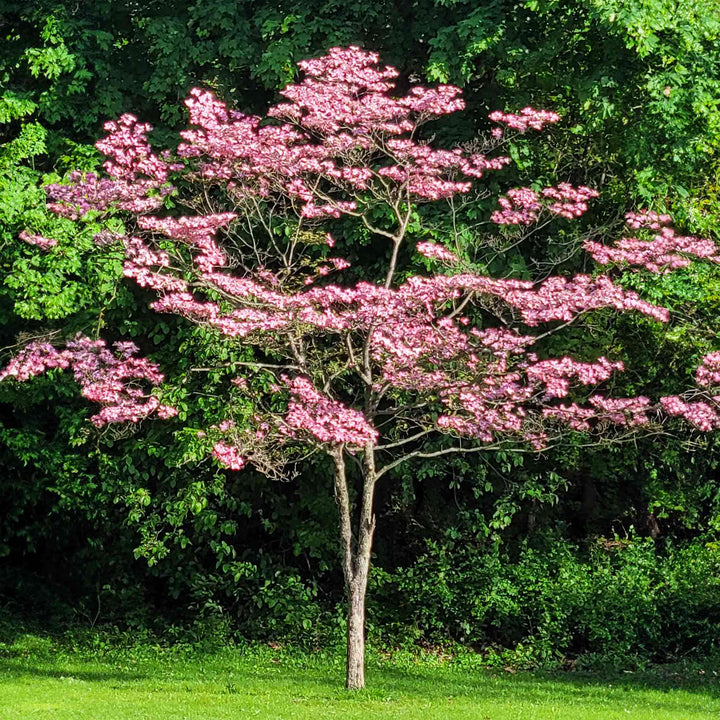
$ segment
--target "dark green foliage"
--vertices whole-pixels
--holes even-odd
[[[692,655],[702,657],[717,652],[720,641],[720,548],[717,543],[657,546],[650,538],[594,538],[583,551],[556,535],[545,537],[545,544],[536,547],[524,541],[517,550],[500,547],[456,542],[432,543],[412,566],[391,572],[375,571],[370,616],[374,632],[393,641],[402,636],[432,644],[452,639],[484,651],[490,660],[529,667],[565,664],[592,666],[603,664],[628,669],[654,662],[665,662]]]

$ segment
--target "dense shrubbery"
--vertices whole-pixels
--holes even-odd
[[[690,655],[701,656],[720,650],[720,547],[717,543],[657,546],[651,539],[632,536],[627,539],[595,539],[584,550],[553,535],[540,547],[523,544],[515,553],[498,547],[486,550],[461,543],[446,545],[432,544],[413,566],[392,573],[376,572],[371,615],[379,634],[390,631],[424,643],[441,643],[449,639],[470,644],[507,663],[531,666],[586,665],[606,664],[625,668],[673,660]]]
[[[390,572],[377,568],[372,572],[368,630],[371,646],[389,653],[401,648],[454,651],[459,644],[480,652],[485,663],[516,668],[634,669],[657,663],[717,656],[720,649],[720,545],[711,542],[657,543],[648,538],[596,538],[583,548],[555,536],[512,550],[501,546],[479,547],[458,542],[432,543],[413,565]],[[289,569],[282,571],[270,562],[265,568],[249,566],[247,575],[235,588],[235,596],[219,604],[217,589],[210,602],[200,602],[190,614],[177,615],[167,608],[160,615],[147,597],[102,597],[107,606],[93,630],[90,625],[94,608],[80,616],[40,584],[9,577],[23,594],[42,593],[29,605],[5,595],[0,621],[0,641],[9,642],[22,622],[31,629],[60,632],[87,644],[98,631],[105,641],[123,643],[143,636],[148,642],[187,643],[199,649],[212,650],[230,642],[255,641],[289,643],[308,650],[344,644],[342,608],[328,596],[318,597],[315,585]],[[212,574],[196,577],[198,602],[212,584]]]

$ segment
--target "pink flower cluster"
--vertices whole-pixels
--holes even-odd
[[[214,236],[219,229],[226,226],[237,217],[235,213],[224,213],[211,215],[195,217],[162,218],[151,216],[138,217],[138,225],[143,229],[163,234],[167,237],[190,245],[196,252],[194,260],[200,270],[204,272],[212,272],[216,267],[220,267],[226,264],[227,260],[225,255],[214,240]]]
[[[334,257],[330,257],[326,259],[333,267],[336,270],[341,271],[350,267],[351,263],[344,258]]]
[[[579,275],[571,279],[553,277],[536,287],[530,281],[502,280],[466,273],[450,276],[439,275],[431,278],[411,277],[396,290],[362,282],[352,287],[327,285],[298,292],[287,293],[251,278],[240,278],[217,272],[206,272],[199,277],[206,286],[223,291],[235,308],[226,312],[217,303],[200,300],[188,292],[169,292],[151,306],[158,311],[180,314],[196,322],[206,323],[233,337],[254,337],[258,343],[266,333],[295,332],[300,328],[316,331],[340,333],[351,330],[366,330],[386,323],[393,328],[389,337],[402,337],[395,326],[407,325],[410,333],[409,318],[428,312],[429,307],[442,304],[467,294],[494,296],[517,310],[525,323],[531,325],[556,320],[569,320],[578,314],[604,308],[638,311],[660,321],[667,321],[667,311],[644,301],[634,292],[625,290],[605,276],[594,277]],[[427,318],[434,321],[434,312]]]
[[[491,216],[492,222],[503,225],[508,224],[519,225],[517,224],[529,225],[536,221],[542,208],[539,194],[529,188],[516,188],[508,191],[507,196],[498,199],[501,210],[494,212]]]
[[[422,242],[415,245],[418,252],[428,258],[452,265],[459,263],[458,257],[453,253],[441,245],[430,242]]]
[[[222,442],[218,442],[213,445],[212,454],[222,466],[232,470],[240,470],[246,465],[246,461],[241,455],[237,447]]]
[[[671,416],[683,418],[699,430],[705,432],[720,428],[720,414],[716,411],[717,404],[713,407],[705,401],[686,402],[683,398],[676,396],[660,397],[660,403],[667,414]]]
[[[104,124],[109,135],[95,144],[109,159],[103,166],[110,177],[101,179],[94,173],[71,172],[69,176],[70,184],[51,184],[44,187],[45,191],[52,201],[48,206],[54,213],[73,219],[81,217],[91,210],[104,211],[111,207],[139,214],[150,212],[162,206],[166,195],[174,191],[169,182],[169,171],[182,169],[182,165],[165,162],[153,153],[147,138],[151,126],[139,123],[134,115],[125,114],[116,121]]]
[[[576,361],[568,357],[540,361],[530,366],[527,371],[528,380],[545,385],[547,397],[567,397],[570,388],[569,380],[575,377],[580,384],[585,385],[597,384],[608,379],[614,371],[622,371],[624,367],[622,362],[610,362],[606,357],[601,357],[594,363],[585,363]]]
[[[634,229],[639,229],[643,228],[655,230],[659,230],[662,226],[670,224],[672,220],[671,216],[664,214],[660,214],[654,211],[642,210],[638,213],[630,212],[625,215],[628,226]]]
[[[546,188],[541,191],[543,196],[547,199],[552,199],[556,201],[550,204],[547,209],[552,213],[569,219],[573,219],[579,217],[587,211],[588,207],[587,203],[590,199],[598,197],[599,193],[595,190],[584,186],[574,187],[567,183],[561,183],[555,188]]]
[[[397,70],[378,66],[378,55],[354,48],[332,48],[327,56],[300,64],[307,76],[301,83],[289,85],[281,92],[288,101],[270,108],[268,115],[286,123],[282,125],[261,124],[260,119],[233,112],[209,92],[195,88],[186,102],[194,128],[181,133],[185,142],[178,147],[181,157],[200,159],[202,177],[231,185],[238,197],[285,194],[300,201],[300,214],[306,218],[336,217],[358,211],[357,191],[370,191],[374,195],[386,193],[390,187],[383,179],[392,180],[401,194],[409,192],[416,200],[434,200],[469,190],[470,184],[461,177],[479,178],[485,170],[499,169],[509,162],[508,158],[489,159],[480,154],[437,150],[409,138],[421,122],[463,108],[458,87],[413,88],[403,97],[392,96]]]
[[[548,278],[536,289],[529,283],[518,281],[494,281],[492,285],[488,282],[470,281],[467,288],[486,286],[486,291],[500,296],[506,302],[520,311],[522,319],[527,325],[534,326],[542,322],[557,320],[568,321],[579,314],[604,308],[612,308],[622,311],[634,310],[661,322],[668,322],[669,314],[666,309],[644,301],[636,293],[624,289],[605,276],[601,275],[595,278],[585,275],[577,275],[573,278],[555,277]]]
[[[650,421],[648,413],[651,408],[651,402],[647,397],[641,396],[630,398],[608,398],[602,395],[593,395],[588,398],[588,406],[583,406],[573,402],[543,409],[542,414],[546,419],[558,421],[576,431],[586,432],[591,430],[594,424],[612,424],[618,426],[635,427],[647,425]]]
[[[508,127],[519,131],[523,133],[529,129],[542,130],[545,125],[549,124],[556,123],[561,119],[560,116],[553,112],[526,107],[521,110],[519,114],[505,113],[498,111],[492,112],[488,117],[491,121],[504,124]]]
[[[581,406],[574,402],[543,408],[542,415],[545,419],[554,420],[576,431],[583,432],[590,431],[592,427],[591,420],[596,419],[597,413],[594,408]]]
[[[186,216],[161,218],[152,216],[138,217],[138,224],[141,228],[164,235],[169,238],[184,241],[190,244],[209,237],[213,237],[219,228],[225,227],[238,216],[234,213],[223,213],[190,217]]]
[[[393,79],[398,76],[398,71],[391,67],[379,68],[379,56],[356,47],[330,49],[327,55],[321,58],[298,63],[307,76],[303,82],[288,86],[280,93],[291,102],[276,106],[268,114],[296,122],[315,132],[333,134],[343,131],[367,135],[379,130],[394,136],[412,130],[414,124],[409,114],[433,116],[451,113],[463,109],[464,105],[458,88],[446,85],[435,88],[414,88],[403,98],[394,98],[389,94],[394,88]]]
[[[102,405],[101,410],[90,419],[97,427],[116,422],[137,422],[153,414],[161,418],[168,418],[178,414],[174,408],[161,404],[158,398],[149,394],[143,389],[143,385],[158,386],[164,379],[157,366],[144,358],[135,357],[139,349],[131,342],[119,342],[114,344],[115,353],[108,349],[104,341],[100,340],[95,341],[79,335],[61,351],[46,343],[31,343],[13,359],[0,373],[0,381],[10,377],[22,382],[55,368],[72,370],[85,398]]]
[[[639,426],[649,424],[649,419],[647,414],[652,402],[646,396],[639,396],[631,398],[608,398],[602,395],[594,395],[589,398],[588,402],[601,413],[600,417],[616,425]]]
[[[651,241],[634,238],[623,238],[609,246],[589,240],[585,241],[584,247],[592,256],[595,261],[601,264],[619,263],[641,267],[655,273],[667,272],[688,266],[695,257],[720,264],[720,254],[717,247],[713,241],[691,236],[679,236],[672,227],[660,226],[660,219],[665,224],[670,221],[654,213],[648,213],[640,220],[632,220],[628,223],[633,227],[661,228],[659,232]]]
[[[57,240],[51,238],[47,238],[37,234],[31,233],[27,231],[22,231],[18,237],[25,242],[38,247],[43,250],[47,250],[52,247],[57,245]]]
[[[153,250],[146,245],[142,239],[135,237],[130,238],[124,237],[123,242],[126,257],[123,267],[123,277],[133,278],[141,287],[148,287],[158,291],[179,293],[187,290],[188,284],[182,279],[177,277],[152,270],[153,267],[164,268],[169,267],[170,263],[169,256],[165,252]]]
[[[663,408],[668,415],[682,418],[701,431],[706,432],[720,428],[720,395],[715,394],[720,383],[720,352],[713,352],[704,356],[700,365],[696,371],[695,380],[700,388],[705,388],[707,392],[702,392],[703,400],[694,399],[698,393],[685,393],[686,397],[678,396],[661,397],[660,401]]]
[[[497,224],[529,225],[535,222],[544,206],[550,213],[570,219],[579,217],[587,211],[588,207],[587,203],[590,198],[598,197],[599,193],[592,189],[584,186],[574,187],[567,183],[562,183],[555,187],[546,188],[538,193],[529,188],[518,188],[508,191],[507,196],[498,200],[501,210],[493,212],[490,219]],[[554,201],[543,205],[541,199]]]
[[[19,382],[23,382],[37,375],[43,374],[49,370],[57,368],[66,369],[70,364],[70,358],[67,354],[57,351],[55,347],[47,343],[39,343],[35,342],[28,345],[16,356],[9,363],[0,373],[0,381],[12,376]]]
[[[701,364],[697,369],[695,378],[698,385],[702,387],[711,387],[720,385],[720,352],[713,352],[703,357]]]
[[[318,442],[329,444],[343,444],[357,448],[377,443],[378,431],[370,425],[362,413],[352,409],[340,402],[329,398],[320,393],[308,378],[301,376],[291,378],[283,375],[283,380],[290,390],[292,396],[284,419],[289,433],[296,437],[303,432],[307,433]]]
[[[330,265],[321,265],[317,267],[317,275],[322,276],[326,276],[335,271],[340,271],[349,268],[352,264],[345,259],[337,257],[330,257],[325,259]],[[314,277],[308,276],[305,280],[306,285],[312,284],[314,281]]]
[[[107,137],[97,142],[96,147],[108,158],[103,167],[111,177],[131,183],[136,183],[140,177],[151,178],[161,182],[167,182],[168,176],[169,164],[154,154],[147,139],[147,135],[152,129],[152,125],[139,123],[137,118],[130,114],[125,114],[116,121],[105,122],[104,128],[108,133]]]

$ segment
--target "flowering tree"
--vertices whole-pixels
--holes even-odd
[[[378,65],[378,56],[356,48],[335,49],[325,57],[300,63],[305,79],[284,89],[284,99],[260,119],[231,110],[209,92],[194,88],[186,102],[191,120],[175,153],[155,154],[146,138],[150,127],[128,114],[106,125],[108,135],[96,145],[107,157],[104,175],[73,173],[68,184],[48,186],[52,211],[76,220],[120,211],[127,231],[98,233],[97,244],[120,243],[125,251],[124,275],[159,294],[151,307],[215,329],[226,343],[253,346],[256,360],[242,364],[227,391],[227,419],[201,432],[218,464],[237,471],[249,464],[276,477],[311,452],[325,454],[334,476],[347,598],[347,688],[363,687],[365,599],[375,522],[373,499],[377,482],[402,462],[511,445],[542,449],[570,430],[619,427],[625,432],[650,425],[661,407],[646,397],[609,398],[597,388],[624,364],[600,356],[592,362],[537,356],[532,347],[544,333],[531,333],[541,323],[557,329],[596,309],[633,310],[663,323],[669,313],[616,284],[606,273],[532,281],[493,278],[477,273],[456,249],[425,240],[406,247],[417,234],[417,205],[469,193],[473,182],[509,163],[508,157],[486,155],[501,146],[507,133],[537,130],[560,119],[553,113],[526,108],[518,114],[492,113],[496,126],[483,151],[438,149],[420,139],[420,127],[428,121],[464,108],[457,87],[414,87],[404,96],[394,92],[395,69]],[[43,343],[27,346],[0,375],[21,381],[52,368],[72,368],[86,398],[102,405],[92,420],[97,426],[176,414],[155,393],[163,378],[157,366],[139,357],[131,343],[117,343],[113,352],[102,342],[79,337],[62,349]],[[610,247],[588,240],[584,247],[598,262],[668,272],[697,258],[720,262],[714,243],[676,234],[665,216],[647,212],[628,215],[629,225],[647,236],[623,239]],[[521,187],[508,192],[490,219],[499,226],[523,226],[554,216],[571,219],[582,215],[597,191],[564,183],[541,191]],[[333,253],[335,242],[326,225],[341,217],[358,220],[368,234],[385,243],[383,274],[375,281],[339,282],[352,276],[349,261]],[[685,417],[702,429],[720,428],[720,416],[712,398],[662,398],[667,413]],[[720,384],[720,356],[711,355],[697,373],[701,388]],[[413,250],[436,272],[424,276],[408,272]],[[23,240],[55,253],[55,241],[26,231]],[[429,448],[425,439],[440,432],[447,441]],[[171,202],[186,214],[167,214]]]

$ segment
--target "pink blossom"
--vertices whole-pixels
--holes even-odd
[[[668,214],[660,214],[653,211],[642,210],[638,213],[630,212],[625,215],[629,227],[636,229],[644,228],[658,230],[663,226],[671,223],[672,219]]]
[[[158,398],[147,393],[142,387],[143,383],[151,387],[160,385],[164,378],[157,365],[137,356],[138,349],[133,343],[121,342],[114,345],[115,352],[110,351],[103,340],[94,341],[79,334],[75,339],[67,343],[65,350],[61,351],[46,343],[30,343],[0,373],[0,382],[10,376],[20,383],[53,369],[71,369],[84,397],[102,406],[99,412],[89,419],[98,427],[111,423],[122,422],[137,422],[153,414],[166,419],[178,414],[174,408],[161,404]]]
[[[246,462],[242,457],[237,447],[220,442],[216,442],[213,446],[212,454],[222,466],[232,470],[240,470],[245,466]]]
[[[698,385],[702,387],[708,387],[720,385],[720,352],[714,352],[704,356],[701,364],[697,369],[695,378]]]
[[[27,231],[22,231],[18,237],[25,242],[29,244],[34,245],[44,250],[46,250],[58,244],[56,239],[44,237],[38,234],[31,233]]]
[[[660,401],[665,411],[671,416],[682,417],[699,430],[706,432],[720,428],[720,415],[715,407],[703,401],[687,402],[682,398],[678,396],[670,396],[668,397],[662,397]]]
[[[459,262],[457,256],[442,246],[429,242],[421,242],[416,245],[416,249],[423,255],[428,258],[451,264],[455,264]]]
[[[588,240],[584,244],[585,249],[592,255],[593,259],[601,264],[615,263],[641,267],[655,273],[665,273],[688,266],[695,257],[715,263],[720,263],[720,254],[714,242],[708,239],[677,235],[674,228],[665,226],[670,222],[669,218],[652,213],[645,213],[641,215],[628,214],[631,218],[628,223],[631,227],[640,228],[659,229],[659,233],[650,241],[636,238],[622,238],[610,246]]]
[[[518,114],[506,113],[499,111],[495,111],[488,116],[490,120],[507,125],[510,129],[515,129],[523,133],[529,129],[541,130],[547,124],[557,123],[561,118],[555,113],[543,110],[537,110],[530,107],[525,107]]]
[[[507,197],[498,200],[501,210],[494,212],[491,217],[492,221],[498,224],[528,225],[534,223],[543,209],[547,209],[550,213],[570,219],[580,217],[588,208],[587,201],[599,195],[597,191],[584,186],[574,187],[567,183],[561,183],[556,187],[545,188],[538,193],[529,188],[518,188],[508,191]],[[546,202],[551,199],[555,202]]]
[[[373,444],[377,441],[378,433],[367,421],[361,413],[346,406],[340,402],[326,397],[319,393],[308,378],[300,377],[290,378],[286,376],[282,379],[291,391],[291,398],[285,420],[290,431],[295,435],[302,432],[307,432],[319,442],[333,444],[345,444],[356,447],[363,447],[368,444]]]

